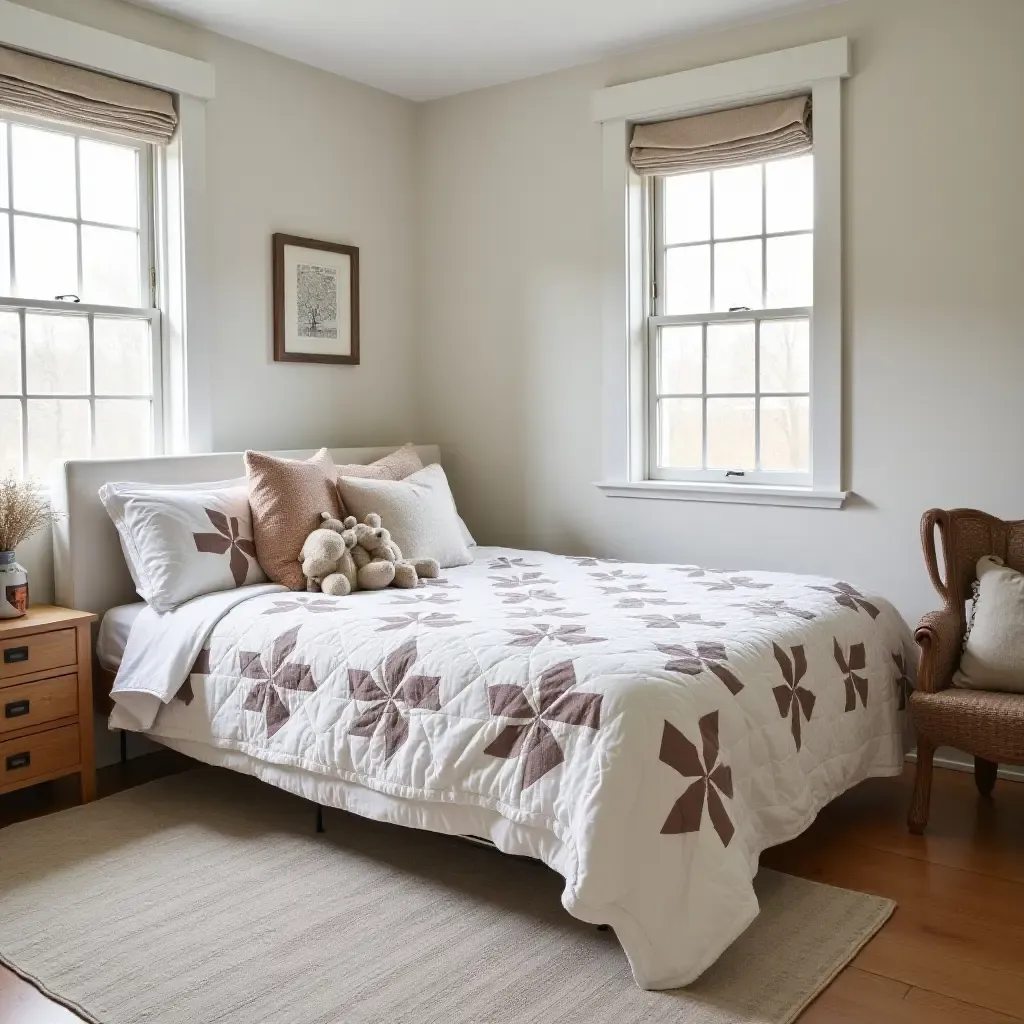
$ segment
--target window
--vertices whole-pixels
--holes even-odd
[[[849,40],[837,38],[595,90],[591,117],[602,125],[603,231],[601,334],[601,477],[597,484],[608,497],[842,508],[849,492],[842,490],[842,80],[850,76]],[[760,125],[761,138],[777,148],[732,149],[739,164],[730,163],[729,148],[738,138],[702,116],[776,102],[782,123]],[[810,95],[813,123],[803,140],[791,134],[792,99]],[[685,148],[703,148],[695,131],[704,132],[704,146],[718,148],[713,159],[686,161]],[[747,114],[731,123],[750,129]],[[666,127],[638,134],[641,125]],[[690,126],[668,124],[693,117]],[[787,139],[801,143],[786,153]]]
[[[160,312],[155,306],[152,249],[152,147],[142,143],[19,120],[0,121],[0,471],[44,476],[54,458],[121,457],[143,456],[162,450]]]
[[[811,433],[811,332],[813,301],[814,156],[804,155],[708,171],[653,177],[648,185],[652,266],[651,311],[647,324],[649,478],[653,479],[738,481],[802,486],[810,483]]]

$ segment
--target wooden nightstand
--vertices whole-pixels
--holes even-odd
[[[95,783],[91,643],[91,625],[96,615],[48,605],[33,605],[25,617],[0,621],[0,794],[67,775],[80,774],[82,802],[95,799]]]

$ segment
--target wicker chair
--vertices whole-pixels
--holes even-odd
[[[1024,695],[951,688],[952,676],[957,667],[966,630],[966,601],[971,596],[977,560],[986,553],[1000,556],[1008,566],[1024,572],[1024,520],[1008,522],[972,509],[931,510],[922,516],[921,533],[926,564],[932,582],[944,602],[944,609],[923,616],[914,637],[921,650],[916,688],[910,699],[910,712],[917,734],[917,760],[915,786],[908,816],[908,828],[920,835],[928,822],[933,758],[937,745],[951,746],[974,755],[976,786],[983,797],[991,796],[999,763],[1024,764]],[[941,578],[936,556],[935,537],[938,530],[946,579]]]

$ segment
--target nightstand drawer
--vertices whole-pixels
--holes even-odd
[[[79,726],[71,725],[15,739],[0,741],[0,790],[18,785],[34,778],[51,775],[78,764],[80,759]]]
[[[59,629],[0,641],[0,684],[16,676],[53,669],[77,666],[76,629]]]
[[[0,691],[0,739],[7,733],[59,719],[78,716],[78,678],[76,673],[3,687]]]

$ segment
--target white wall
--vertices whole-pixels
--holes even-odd
[[[734,29],[564,72],[429,103],[419,114],[419,311],[423,336],[417,350],[424,403],[420,434],[443,445],[468,522],[483,541],[718,565],[820,573],[854,580],[890,595],[911,622],[936,602],[919,553],[918,520],[928,506],[974,505],[1006,517],[1024,517],[1024,286],[1024,203],[1021,199],[1024,6],[1017,0],[852,0],[834,7]],[[601,129],[589,120],[589,95],[596,88],[841,35],[852,39],[855,75],[845,86],[845,485],[856,494],[842,512],[606,498],[593,485],[600,473]]]
[[[1020,439],[1024,433],[1024,287],[1024,210],[1019,183],[1024,154],[1018,103],[1024,92],[1024,6],[1017,0],[860,0],[667,45],[577,69],[417,106],[113,0],[24,0],[28,5],[211,61],[217,67],[218,95],[209,108],[208,147],[213,320],[210,335],[216,448],[399,442],[412,435],[443,444],[461,509],[480,540],[731,566],[817,572],[856,580],[890,595],[910,621],[936,603],[921,562],[916,530],[921,511],[933,505],[976,505],[1008,517],[1024,515]],[[840,512],[609,499],[592,486],[600,471],[601,146],[588,106],[594,88],[845,34],[853,40],[855,76],[845,87],[845,483],[857,496]],[[354,241],[362,247],[364,363],[359,369],[276,365],[271,362],[270,234],[277,229]],[[48,597],[49,555],[44,537],[18,553],[32,571],[35,599]]]
[[[415,104],[239,43],[112,0],[25,0],[24,5],[214,63],[218,95],[207,105],[207,181],[211,319],[209,335],[213,447],[220,450],[402,443],[414,436],[413,341],[413,273]],[[351,243],[360,246],[361,301],[361,365],[357,367],[273,363],[272,359],[271,234],[278,231]],[[19,559],[29,569],[33,601],[52,600],[52,560],[46,535],[19,548]]]

